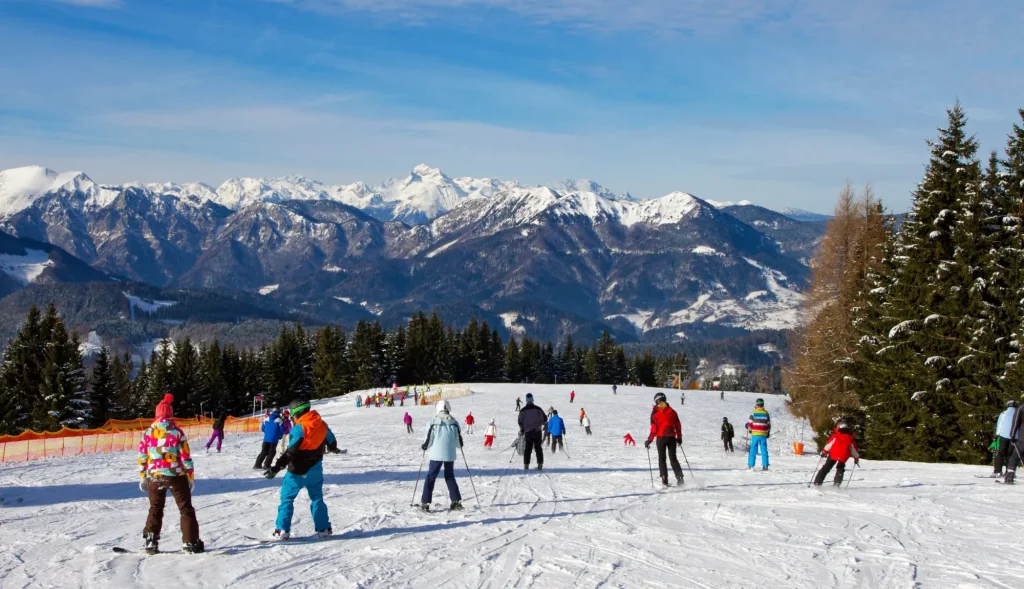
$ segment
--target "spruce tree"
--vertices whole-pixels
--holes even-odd
[[[86,427],[91,428],[98,428],[111,418],[116,406],[114,371],[111,364],[109,349],[105,346],[101,346],[91,371],[90,386],[88,397],[91,409],[90,419]],[[120,367],[120,361],[115,357],[116,364]]]

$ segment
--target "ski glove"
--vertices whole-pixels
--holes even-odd
[[[264,471],[263,476],[267,479],[271,479],[275,478],[278,471],[277,467],[272,467]]]
[[[859,458],[854,458],[854,461],[855,465],[859,466]]]
[[[338,447],[336,442],[335,444],[329,445],[327,448],[328,452],[329,452],[333,454],[340,454],[342,453],[340,449]]]
[[[429,443],[425,442],[421,445],[421,449],[425,452],[428,448],[428,444]]]
[[[188,483],[190,494],[194,489],[195,483],[193,478],[189,478]]]
[[[141,492],[148,494],[149,488],[149,478],[141,478],[139,484],[139,488]]]
[[[645,440],[644,447],[647,449],[649,449],[651,445],[651,440],[647,440],[646,442]]]

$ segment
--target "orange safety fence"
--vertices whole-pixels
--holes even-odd
[[[0,436],[0,463],[24,461],[61,456],[116,452],[136,449],[141,439],[140,432],[152,425],[153,419],[111,420],[98,429],[72,429],[64,428],[56,432],[36,432],[29,430],[15,436]],[[260,431],[262,417],[237,418],[230,417],[225,421],[224,434],[254,433]],[[208,433],[214,420],[207,418],[175,419],[177,424],[187,437],[196,439]]]

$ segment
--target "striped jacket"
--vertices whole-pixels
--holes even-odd
[[[750,433],[751,437],[765,437],[769,435],[771,427],[769,413],[762,407],[756,407],[753,411],[746,425],[746,427]]]

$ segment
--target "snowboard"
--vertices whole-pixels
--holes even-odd
[[[294,536],[284,540],[262,538],[257,538],[249,536],[242,536],[248,540],[256,542],[261,545],[293,543],[300,543],[324,541],[339,536],[336,534],[323,538],[318,537],[315,534],[311,536]]]
[[[128,554],[142,556],[176,555],[185,555],[198,556],[204,554],[219,554],[219,551],[211,550],[205,550],[201,553],[187,553],[182,550],[170,551],[161,551],[151,555],[147,553],[144,549],[140,550],[132,550],[116,546],[112,547],[112,551],[118,554]]]

